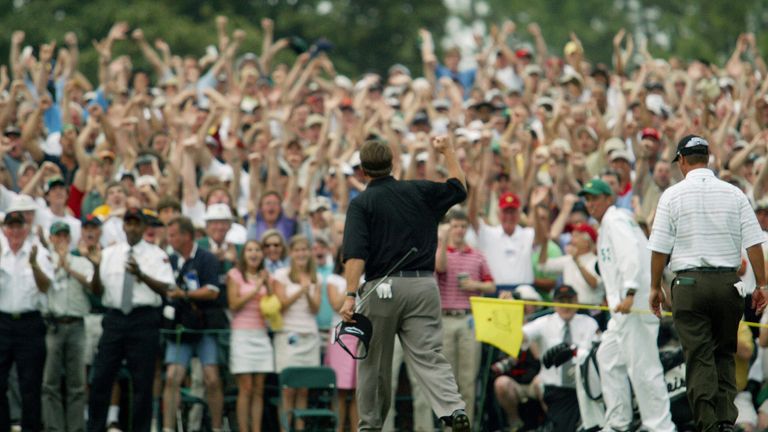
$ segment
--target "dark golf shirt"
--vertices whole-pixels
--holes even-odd
[[[438,224],[450,207],[465,200],[467,195],[465,187],[454,177],[444,183],[427,181],[400,181],[389,176],[372,180],[364,192],[351,201],[346,218],[343,249],[345,261],[349,259],[365,259],[365,272],[367,281],[384,276],[391,267],[413,247],[418,249],[395,271],[434,271]]]

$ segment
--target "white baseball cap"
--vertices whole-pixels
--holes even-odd
[[[140,188],[147,185],[151,186],[156,191],[159,187],[157,180],[154,176],[150,175],[141,175],[136,181],[136,188]]]
[[[519,297],[520,299],[525,300],[538,301],[542,301],[541,295],[530,285],[522,284],[524,285],[519,285],[515,288],[515,292]]]
[[[324,196],[316,196],[311,202],[309,206],[309,212],[314,213],[320,209],[331,210],[331,203],[330,199]]]
[[[24,194],[19,194],[11,199],[10,205],[6,210],[6,214],[14,212],[35,211],[38,209],[38,205],[32,197],[28,195]]]
[[[229,205],[222,203],[217,204],[213,204],[207,207],[204,217],[205,222],[210,221],[224,220],[231,221],[233,218],[233,216]]]

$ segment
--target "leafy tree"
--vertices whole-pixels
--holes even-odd
[[[499,24],[507,17],[518,23],[518,35],[521,41],[530,41],[524,27],[531,22],[539,22],[552,53],[562,56],[562,49],[571,31],[575,32],[581,39],[589,60],[607,63],[611,61],[612,50],[611,39],[622,26],[635,35],[649,39],[648,50],[656,56],[663,57],[677,56],[685,59],[702,58],[722,63],[730,56],[739,34],[748,31],[756,32],[768,24],[768,8],[762,0],[748,0],[725,2],[698,0],[683,2],[673,2],[658,0],[544,0],[537,2],[530,2],[522,0],[487,0],[492,12],[485,20],[488,24],[494,23]],[[768,47],[768,34],[757,33],[758,46]],[[473,17],[464,17],[468,22]]]
[[[184,1],[138,0],[130,2],[116,2],[109,0],[15,0],[12,6],[0,10],[0,25],[9,30],[5,39],[0,40],[0,55],[8,59],[11,29],[26,31],[25,43],[34,47],[51,40],[62,41],[66,31],[75,31],[80,41],[81,69],[90,79],[96,79],[97,55],[90,42],[105,36],[115,21],[127,21],[132,28],[141,27],[149,42],[159,37],[168,42],[174,54],[202,56],[207,45],[216,43],[215,17],[222,14],[229,17],[229,31],[242,27],[247,35],[240,51],[260,52],[261,42],[260,20],[267,16],[275,21],[275,38],[298,36],[310,43],[323,36],[335,45],[331,55],[339,72],[355,76],[368,70],[384,73],[393,62],[402,62],[413,69],[420,66],[417,36],[418,27],[424,26],[439,32],[448,13],[441,0],[413,0],[394,3],[386,0],[257,0],[251,1],[229,0],[188,0]],[[136,66],[150,70],[135,44],[129,40],[117,43],[114,48],[114,55],[130,54]],[[291,60],[292,53],[284,53],[277,60]]]

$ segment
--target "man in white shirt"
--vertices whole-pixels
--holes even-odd
[[[644,234],[630,212],[614,206],[614,195],[610,186],[602,180],[594,179],[585,184],[579,195],[585,197],[587,208],[591,216],[600,222],[597,249],[600,274],[604,282],[607,302],[613,312],[597,353],[603,397],[606,407],[605,419],[606,427],[616,431],[629,429],[633,416],[631,395],[628,390],[630,381],[635,394],[643,424],[646,429],[657,432],[674,431],[675,427],[671,418],[669,399],[658,352],[657,339],[660,319],[649,314],[631,313],[637,296],[639,306],[649,293],[650,258]]]
[[[15,362],[22,399],[22,413],[21,426],[23,430],[37,431],[42,430],[41,419],[41,391],[46,350],[45,343],[45,326],[39,310],[42,305],[44,296],[51,284],[53,272],[47,251],[38,245],[30,233],[30,225],[20,210],[11,206],[5,217],[0,240],[0,430],[5,431],[10,430],[9,408],[7,396],[9,371]]]
[[[586,356],[589,352],[598,329],[598,324],[594,319],[586,315],[576,313],[576,309],[563,307],[555,307],[555,313],[538,318],[523,326],[523,334],[526,341],[536,343],[543,358],[549,349],[561,344],[575,345],[578,357]],[[575,387],[580,384],[576,378],[576,359],[571,359],[559,366],[543,367],[537,376],[544,388],[543,401],[548,406],[547,417],[553,431],[576,431],[580,417],[579,406]],[[553,292],[553,300],[560,303],[577,303],[577,295],[571,286],[562,285]]]
[[[105,203],[109,210],[109,214],[103,222],[102,229],[102,235],[100,240],[102,248],[118,243],[123,243],[126,241],[125,234],[123,227],[123,215],[125,211],[127,198],[127,193],[125,187],[119,182],[113,181],[107,184],[106,189]]]
[[[498,210],[499,225],[495,226],[487,225],[478,214],[476,190],[470,195],[468,213],[470,223],[477,234],[477,247],[485,255],[494,280],[498,289],[511,289],[520,284],[534,284],[534,277],[532,255],[535,236],[534,228],[519,226],[522,202],[516,194],[509,192],[503,194],[499,197]]]
[[[127,241],[114,244],[103,250],[101,261],[93,279],[93,289],[95,293],[103,293],[103,303],[107,310],[103,319],[103,332],[93,366],[87,430],[93,432],[104,430],[112,387],[121,363],[125,359],[132,378],[133,390],[132,424],[135,431],[149,432],[152,418],[152,388],[159,337],[161,296],[167,295],[174,287],[174,276],[167,254],[158,247],[142,240],[146,224],[142,210],[137,208],[128,208],[123,216],[123,228]]]
[[[69,245],[71,241],[70,225],[62,221],[57,221],[50,226],[50,241],[55,272],[52,287],[47,293],[48,299],[48,331],[46,337],[47,352],[44,372],[43,395],[42,399],[46,430],[51,432],[66,431],[83,431],[85,426],[83,413],[85,406],[85,347],[86,337],[84,318],[90,311],[90,303],[85,291],[90,289],[95,266],[87,259],[69,252]],[[66,392],[62,395],[62,376],[65,380]]]
[[[67,213],[68,189],[62,177],[57,176],[49,179],[44,187],[45,196],[48,206],[38,210],[38,219],[44,233],[48,235],[51,227],[55,222],[62,221],[69,225],[70,231],[70,248],[73,249],[77,247],[81,234],[81,221]]]
[[[746,293],[737,273],[741,263],[742,249],[746,249],[758,288],[752,294],[753,307],[760,313],[765,306],[765,286],[766,282],[762,244],[766,239],[746,196],[740,189],[715,177],[713,172],[707,168],[710,156],[708,143],[703,137],[688,135],[679,141],[675,160],[686,179],[667,189],[660,198],[648,247],[652,252],[650,306],[659,315],[662,301],[661,276],[667,263],[676,276],[672,286],[672,308],[675,326],[685,353],[686,361],[687,394],[698,430],[733,431],[738,412],[734,404],[736,393],[735,372],[738,326],[744,312],[744,298]]]

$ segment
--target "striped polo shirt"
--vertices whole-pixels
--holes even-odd
[[[701,267],[729,267],[738,268],[741,263],[741,249],[765,242],[765,234],[761,229],[747,197],[740,189],[715,177],[711,170],[704,168],[691,170],[684,180],[668,188],[661,196],[657,208],[648,247],[653,251],[671,255],[670,268],[675,272],[690,268]]]
[[[472,280],[484,282],[493,280],[485,257],[478,251],[466,246],[460,250],[449,246],[446,255],[446,272],[437,272],[437,281],[440,293],[442,310],[470,310],[469,297],[483,295],[478,291],[461,290],[459,287],[458,275],[464,273]]]

